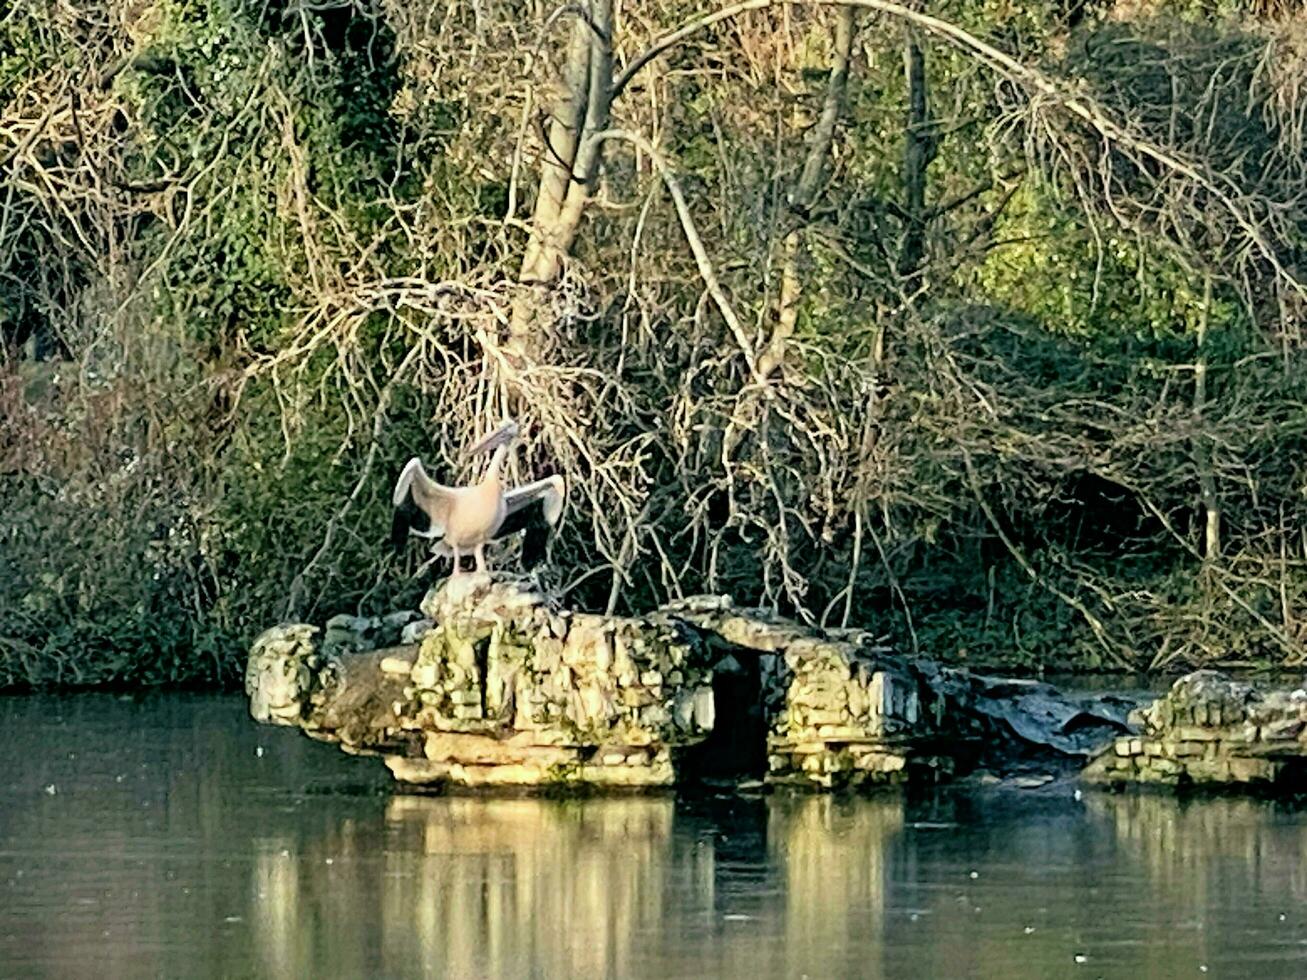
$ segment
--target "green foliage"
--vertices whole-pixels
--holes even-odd
[[[996,224],[995,236],[1003,244],[990,250],[982,263],[965,270],[959,286],[1038,321],[1051,330],[1071,336],[1098,337],[1120,334],[1123,326],[1138,336],[1173,337],[1191,327],[1202,295],[1195,295],[1192,273],[1123,232],[1101,227],[1091,230],[1080,217],[1068,212],[1039,187],[1030,184],[1018,190]],[[1229,303],[1223,303],[1213,318],[1218,327],[1235,314]]]
[[[214,381],[285,344],[312,262],[326,262],[341,244],[370,239],[392,216],[378,189],[406,200],[420,188],[395,166],[405,138],[389,108],[398,86],[392,35],[362,8],[339,7],[284,21],[274,6],[240,0],[160,0],[148,12],[149,33],[113,81],[113,94],[130,126],[119,157],[124,179],[146,187],[177,182],[186,192],[170,199],[167,212],[143,215],[131,244],[142,265],[156,264],[146,330],[124,343],[116,414],[71,435],[104,466],[52,506],[48,487],[76,475],[81,461],[50,452],[52,434],[67,426],[73,391],[64,386],[27,390],[33,416],[3,419],[20,438],[47,447],[39,465],[15,464],[42,474],[36,481],[6,477],[6,566],[0,593],[0,687],[16,684],[229,683],[237,676],[242,648],[259,625],[286,614],[289,586],[324,540],[324,522],[349,495],[367,451],[337,399],[298,399],[293,443],[282,423],[284,403],[264,381],[234,390]],[[371,491],[341,523],[328,560],[301,576],[297,610],[302,616],[369,593],[388,525],[384,496]],[[0,24],[0,95],[36,78],[53,56],[58,33],[35,7]],[[330,200],[343,223],[314,227],[315,241],[305,242],[304,201]],[[370,596],[377,608],[393,602],[402,581]],[[389,241],[384,256],[402,271],[404,249]],[[312,376],[301,379],[300,391],[312,391]],[[413,434],[402,422],[395,437]]]
[[[35,16],[35,12],[20,9],[0,20],[0,105],[4,105],[15,96],[26,80],[44,68],[54,55],[41,40],[40,20]]]
[[[620,601],[635,608],[706,588],[820,619],[890,630],[899,646],[972,664],[1026,669],[1284,658],[1307,587],[1293,535],[1307,520],[1307,379],[1287,302],[1274,309],[1266,269],[1222,267],[1219,208],[1162,221],[1155,173],[1120,157],[1095,189],[1072,168],[1101,159],[1092,133],[1060,134],[1076,156],[1051,162],[1013,135],[1024,101],[955,47],[927,45],[929,163],[923,289],[905,296],[907,89],[902,25],[863,14],[846,108],[817,206],[801,217],[787,206],[830,75],[829,9],[754,12],[674,50],[617,106],[614,123],[652,136],[675,171],[725,291],[760,344],[776,319],[781,242],[797,228],[802,295],[776,405],[752,402],[656,173],[615,145],[558,295],[560,399],[637,462],[604,477],[641,502],[645,553],[627,569]],[[232,683],[251,635],[276,620],[413,606],[423,586],[384,555],[391,469],[412,453],[446,446],[452,401],[485,394],[472,328],[496,330],[495,292],[516,272],[546,90],[519,102],[524,64],[543,74],[568,18],[540,27],[529,4],[423,6],[388,1],[293,6],[281,0],[155,0],[113,7],[131,36],[91,39],[35,1],[0,18],[0,105],[26,122],[77,78],[81,133],[63,119],[34,152],[69,184],[52,194],[30,175],[13,183],[12,221],[0,222],[0,477],[7,502],[0,532],[0,684]],[[1100,17],[1107,4],[955,0],[938,13],[1089,93],[1123,119],[1284,202],[1298,177],[1290,114],[1253,74],[1261,37],[1225,21],[1241,4],[1153,3],[1128,20]],[[605,563],[626,546],[592,544],[619,526],[603,501],[576,493],[558,563],[577,603],[604,606],[614,588]],[[1214,480],[1226,524],[1220,564],[1203,563],[1200,480]],[[447,280],[468,288],[419,310],[391,299],[378,284]],[[668,0],[622,29],[655,35],[702,12],[702,4]],[[1280,207],[1284,262],[1301,258],[1307,221]],[[423,360],[422,384],[391,378],[412,353]],[[1196,405],[1194,365],[1206,368],[1205,403]],[[43,372],[52,351],[70,356],[63,372]],[[568,477],[594,481],[593,456]]]

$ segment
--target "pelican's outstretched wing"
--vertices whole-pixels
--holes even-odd
[[[556,525],[561,515],[565,499],[566,485],[562,476],[555,475],[509,490],[504,496],[507,512],[505,524],[516,514],[534,504],[540,506],[541,515],[546,523],[551,526]]]
[[[507,516],[495,536],[499,538],[521,531],[525,532],[522,544],[521,559],[524,566],[530,568],[544,558],[551,531],[560,520],[565,500],[566,484],[561,476],[555,475],[508,491],[504,496]]]
[[[439,539],[445,535],[449,513],[457,491],[434,482],[425,471],[419,458],[415,457],[408,461],[398,478],[392,497],[395,513],[393,518],[391,539],[394,547],[401,548],[409,533],[430,539]]]

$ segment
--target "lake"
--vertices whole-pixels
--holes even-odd
[[[255,726],[238,696],[159,695],[139,699],[81,695],[0,698],[0,975],[7,977],[612,978],[1307,977],[1307,809],[1235,798],[1180,801],[1160,795],[1073,794],[1072,789],[954,788],[919,795],[654,797],[558,801],[393,795],[381,761],[348,757],[293,730]]]

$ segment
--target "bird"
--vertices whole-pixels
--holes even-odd
[[[494,450],[489,469],[480,482],[470,486],[446,487],[431,479],[416,455],[406,463],[396,483],[392,500],[395,510],[392,526],[392,544],[400,548],[410,533],[433,542],[432,549],[437,556],[453,557],[453,576],[461,575],[461,557],[471,550],[479,572],[488,571],[483,550],[488,542],[525,530],[524,559],[538,558],[550,533],[561,517],[567,488],[563,477],[556,475],[505,490],[499,473],[520,432],[520,426],[511,419],[469,448],[464,455],[470,457]]]

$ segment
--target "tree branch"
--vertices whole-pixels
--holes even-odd
[[[642,67],[678,44],[716,24],[750,12],[791,5],[820,7],[831,6],[852,6],[888,15],[924,30],[969,55],[1032,93],[1045,97],[1058,108],[1088,124],[1104,141],[1129,149],[1168,170],[1190,180],[1209,193],[1245,234],[1259,256],[1274,270],[1276,276],[1300,297],[1307,298],[1307,285],[1285,266],[1263,231],[1257,218],[1235,199],[1240,190],[1228,176],[1205,173],[1201,164],[1131,131],[1093,99],[1066,90],[1065,84],[1045,73],[1027,65],[957,25],[889,0],[746,0],[693,21],[655,41],[647,50],[636,56],[614,82],[613,95],[619,94]]]
[[[630,143],[649,156],[668,190],[705,287],[727,324],[745,359],[752,377],[759,384],[765,386],[767,381],[759,373],[756,353],[744,327],[727,298],[696,228],[677,180],[661,155],[644,136],[621,129],[608,129],[592,135],[591,139],[597,143],[612,139],[619,139]]]

